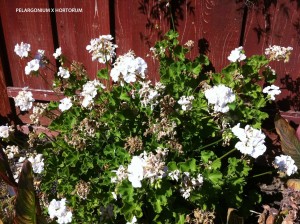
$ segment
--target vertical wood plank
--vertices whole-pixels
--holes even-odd
[[[31,44],[31,50],[33,54],[39,49],[45,50],[45,54],[51,58],[50,55],[52,55],[54,50],[50,16],[50,13],[34,12],[18,12],[18,9],[33,8],[49,8],[48,1],[46,0],[35,1],[35,0],[20,1],[2,0],[0,3],[0,10],[6,46],[12,78],[13,86],[20,87],[28,86],[31,88],[48,89],[49,85],[42,78],[25,75],[26,59],[21,59],[14,53],[14,47],[17,43],[24,42]],[[52,72],[48,71],[45,69],[41,69],[41,72],[45,72],[49,80],[52,76]],[[53,58],[50,62],[54,63]]]
[[[193,58],[201,53],[207,55],[216,71],[219,72],[225,66],[229,64],[227,58],[233,49],[239,46],[240,37],[243,19],[243,14],[242,3],[240,2],[229,0],[189,0],[185,1],[181,1],[185,3],[177,7],[178,21],[178,29],[181,39],[181,43],[183,44],[190,40],[195,41],[195,46],[191,53],[191,57]],[[183,15],[183,19],[180,19],[181,11]]]
[[[58,40],[64,54],[68,59],[80,62],[85,66],[89,74],[90,78],[95,78],[98,70],[103,67],[101,64],[96,61],[93,62],[90,53],[86,50],[86,46],[89,44],[91,39],[99,37],[101,35],[111,34],[110,27],[110,17],[109,0],[91,0],[87,1],[69,0],[55,0],[54,4],[56,8],[73,8],[82,9],[82,12],[74,13],[56,13],[56,18],[58,34]]]
[[[115,0],[115,14],[116,42],[118,46],[117,53],[121,55],[131,50],[133,50],[137,56],[141,57],[148,63],[148,75],[151,81],[155,81],[159,80],[158,67],[158,62],[147,56],[150,52],[149,49],[154,45],[157,40],[159,40],[164,33],[169,30],[169,25],[162,10],[158,7],[159,5],[158,1],[152,0]]]
[[[8,118],[8,117],[12,118],[12,110],[11,105],[9,101],[8,95],[6,89],[6,80],[4,71],[3,66],[2,54],[0,54],[0,106],[1,104],[0,111],[0,121],[4,118]]]
[[[288,63],[279,62],[275,62],[270,65],[276,70],[278,77],[276,84],[281,87],[282,93],[276,98],[278,99],[277,103],[280,109],[285,111],[289,110],[300,111],[300,63],[299,65],[300,57],[300,8],[296,1],[282,0],[277,1],[260,1],[256,4],[250,5],[248,18],[246,26],[244,43],[246,52],[249,56],[253,54],[263,54],[266,48],[272,45],[277,45],[285,47],[291,46],[293,49],[292,54]]]

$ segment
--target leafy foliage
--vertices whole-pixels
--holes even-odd
[[[246,204],[250,210],[261,199],[258,193],[249,199],[245,194],[245,188],[250,184],[248,180],[256,165],[255,159],[236,150],[237,137],[232,130],[237,124],[260,129],[263,121],[269,116],[263,110],[269,99],[257,82],[273,83],[277,77],[268,68],[269,59],[261,55],[254,55],[242,61],[232,62],[218,73],[213,73],[209,68],[210,62],[206,55],[200,55],[193,60],[185,57],[191,48],[187,45],[181,45],[178,40],[179,34],[171,29],[152,49],[154,56],[160,63],[160,82],[152,83],[143,77],[142,72],[130,65],[124,66],[121,73],[112,75],[112,70],[127,58],[134,60],[134,54],[130,52],[123,56],[112,65],[107,60],[106,68],[99,70],[97,74],[98,79],[108,84],[105,89],[99,82],[86,91],[85,87],[91,83],[83,66],[77,63],[70,64],[70,76],[67,80],[57,75],[54,83],[55,89],[68,98],[73,105],[66,107],[62,107],[63,102],[50,102],[45,115],[53,118],[48,128],[55,133],[43,146],[43,153],[45,165],[41,182],[41,191],[48,197],[48,201],[57,198],[66,198],[70,208],[73,212],[72,223],[119,223],[132,222],[136,219],[142,223],[182,223],[203,220],[226,220],[226,211],[229,207],[238,209]],[[25,162],[20,181],[24,187],[19,192],[17,201],[27,216],[35,222],[35,199],[32,182],[31,166]],[[214,97],[207,95],[207,90],[220,87],[228,91],[227,95],[216,92]],[[59,61],[66,67],[66,62],[62,56]],[[227,109],[222,111],[215,109],[216,105]],[[17,219],[25,218],[19,211]],[[0,174],[4,172],[5,167],[0,167]],[[113,83],[109,82],[110,76],[114,79]],[[83,102],[88,99],[89,105]],[[249,146],[255,145],[252,140]],[[46,135],[40,135],[42,140]]]

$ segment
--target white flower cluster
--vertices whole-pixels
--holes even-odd
[[[111,172],[113,172],[117,175],[111,178],[111,183],[119,183],[128,178],[127,169],[122,165],[120,165],[118,169],[119,170],[114,170]]]
[[[192,109],[192,100],[194,100],[194,97],[192,96],[181,96],[179,100],[178,99],[178,104],[180,104],[183,111],[188,111]]]
[[[206,99],[207,99],[209,104],[213,104],[214,106],[214,112],[218,112],[225,113],[229,111],[229,108],[227,104],[233,102],[235,99],[235,95],[231,89],[222,84],[220,84],[204,91],[206,92],[204,92]]]
[[[0,126],[0,138],[8,138],[10,133],[10,132],[14,131],[13,130],[12,126],[5,125],[1,125],[3,126]]]
[[[269,94],[267,95],[271,97],[270,98],[271,100],[275,100],[275,95],[279,95],[281,92],[281,91],[278,86],[272,85],[270,86],[268,86],[263,89],[263,93]]]
[[[146,107],[146,106],[150,105],[151,109],[153,110],[154,107],[159,103],[158,99],[161,95],[165,88],[165,87],[162,83],[158,82],[156,83],[154,87],[151,85],[151,81],[146,81],[148,82],[141,82],[139,83],[143,86],[142,87],[138,92],[140,96],[142,106]]]
[[[177,181],[181,178],[182,181],[181,184],[180,192],[185,199],[189,198],[190,197],[190,193],[194,190],[201,187],[203,184],[203,176],[200,174],[199,174],[195,177],[194,177],[188,172],[184,172],[181,174],[180,170],[176,170],[169,172],[168,175],[172,181],[173,180]]]
[[[61,100],[60,101],[59,108],[62,112],[70,109],[72,106],[73,105],[71,99],[68,97],[65,98]]]
[[[268,66],[270,65],[266,66],[266,69],[270,71],[272,74],[273,75],[275,76],[276,75],[276,71],[270,66]]]
[[[43,160],[45,160],[41,157],[44,155],[40,154],[38,154],[34,157],[32,156],[28,158],[28,161],[30,161],[32,165],[33,171],[35,173],[39,174],[43,172],[44,168],[44,164]]]
[[[19,106],[21,111],[27,111],[32,108],[34,100],[33,97],[32,92],[28,91],[27,92],[28,87],[24,87],[22,91],[21,90],[15,98],[14,97],[15,105],[15,106]]]
[[[128,178],[134,188],[140,188],[142,185],[141,181],[144,179],[149,179],[152,184],[155,180],[163,178],[166,174],[167,170],[167,166],[165,164],[164,160],[168,152],[168,149],[162,149],[158,147],[155,155],[151,152],[147,154],[146,151],[139,156],[133,156],[130,164],[128,165],[127,170],[121,165],[118,170],[113,172],[117,173],[115,178],[114,176],[111,180],[112,183],[118,183]]]
[[[133,224],[137,223],[137,219],[136,216],[133,216],[132,220],[128,222],[125,223],[127,224]]]
[[[20,45],[18,44],[15,45],[14,51],[18,56],[22,58],[24,57],[28,57],[28,55],[30,51],[30,44],[24,43],[22,41]]]
[[[62,52],[61,47],[60,47],[56,49],[55,53],[53,53],[54,58],[57,59],[61,56]]]
[[[54,199],[50,202],[48,209],[48,212],[51,219],[54,219],[55,217],[59,218],[57,220],[57,223],[61,224],[70,223],[72,220],[72,212],[67,209],[66,204],[66,199],[64,198],[59,201],[58,201]]]
[[[45,50],[38,49],[38,50],[35,56],[35,59],[38,59],[40,62],[40,66],[41,64],[41,60],[43,60],[45,54]]]
[[[239,62],[246,59],[246,55],[243,52],[243,47],[241,46],[237,48],[235,48],[235,49],[231,51],[230,55],[228,56],[228,60],[232,62],[234,62],[239,61]]]
[[[92,80],[94,81],[89,81],[85,84],[83,86],[83,90],[80,95],[84,97],[82,101],[82,106],[86,108],[91,106],[92,104],[93,106],[93,100],[94,98],[97,94],[98,87],[102,87],[100,88],[105,89],[105,86],[97,80]]]
[[[239,123],[231,129],[233,133],[240,141],[236,143],[235,148],[239,150],[241,153],[250,155],[254,158],[256,158],[261,155],[266,151],[266,146],[264,145],[265,139],[265,135],[261,132],[263,131],[255,129],[248,125],[247,124],[245,128],[240,128],[240,123]]]
[[[25,69],[25,74],[28,75],[33,71],[38,71],[40,67],[40,60],[38,59],[34,59],[30,61],[29,61],[26,66]]]
[[[57,75],[65,79],[66,79],[70,77],[70,72],[66,69],[62,67],[59,67],[59,73],[58,71]]]
[[[99,63],[103,63],[104,64],[112,60],[112,58],[116,56],[115,50],[118,46],[112,43],[113,37],[110,35],[101,35],[103,36],[99,36],[99,38],[92,39],[90,42],[90,45],[87,45],[85,49],[89,51],[89,53],[92,53],[92,59],[93,61],[98,60]]]
[[[290,156],[284,155],[279,155],[281,156],[276,156],[274,162],[275,167],[277,167],[280,171],[284,172],[289,176],[297,172],[297,165],[296,167],[295,162]]]
[[[3,150],[7,156],[9,160],[10,159],[13,159],[15,155],[18,155],[19,154],[19,150],[18,146],[12,145],[8,145],[5,150],[3,148]]]
[[[270,61],[271,60],[278,60],[276,61],[284,60],[284,62],[288,62],[289,61],[289,57],[293,48],[291,47],[283,47],[276,45],[272,45],[274,46],[268,46],[270,47],[265,49],[265,53],[268,57],[269,56]]]
[[[134,52],[130,51],[129,52],[121,56],[119,56],[115,62],[110,74],[111,77],[114,82],[118,82],[119,81],[122,86],[124,81],[127,83],[132,83],[136,82],[137,78],[145,79],[145,73],[147,69],[147,64],[142,58],[138,57],[135,58]]]

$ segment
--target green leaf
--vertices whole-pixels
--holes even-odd
[[[97,72],[97,76],[98,78],[108,80],[109,78],[109,74],[107,69],[102,69]]]
[[[131,183],[128,181],[123,181],[121,185],[118,187],[118,191],[119,193],[122,197],[124,199],[128,202],[129,202],[133,201],[133,198],[134,190]]]
[[[36,200],[34,187],[33,182],[33,176],[31,163],[27,160],[26,160],[23,165],[20,176],[18,184],[19,185],[18,190],[18,192],[16,200],[15,210],[16,214],[14,219],[14,223],[19,224],[35,224],[37,223],[36,216]]]
[[[131,98],[129,96],[126,92],[122,92],[120,96],[120,99],[126,101],[130,101]]]
[[[282,151],[286,154],[292,157],[292,158],[295,162],[295,166],[300,167],[300,142],[297,137],[294,128],[291,126],[289,124],[285,119],[280,116],[282,115],[276,115],[275,118],[275,127],[278,134],[280,136],[281,142]]]
[[[181,171],[184,172],[191,172],[196,171],[196,160],[193,158],[194,159],[190,159],[185,162],[182,162],[178,164]]]
[[[176,162],[172,161],[168,163],[168,170],[173,171],[178,169],[177,166]]]
[[[212,151],[201,151],[201,158],[204,163],[207,163],[211,160],[215,159],[216,156],[215,155]]]

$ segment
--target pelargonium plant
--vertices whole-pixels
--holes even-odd
[[[184,56],[191,50],[190,44],[180,45],[177,32],[169,31],[161,41],[157,42],[151,51],[160,64],[160,81],[155,83],[149,81],[146,62],[131,51],[118,57],[115,52],[117,46],[112,43],[112,36],[106,35],[93,39],[86,48],[91,54],[93,60],[106,64],[106,68],[98,71],[96,79],[90,80],[84,67],[79,63],[68,64],[63,53],[63,48],[58,48],[53,55],[61,64],[56,74],[52,88],[64,97],[46,107],[37,104],[33,106],[34,100],[25,88],[15,99],[16,105],[25,111],[33,107],[33,123],[37,125],[39,116],[48,116],[52,121],[48,128],[54,135],[40,134],[30,138],[30,146],[33,150],[31,160],[40,182],[37,186],[40,190],[45,213],[50,219],[61,223],[199,223],[200,218],[208,219],[207,223],[219,222],[226,219],[227,208],[234,208],[244,212],[245,217],[253,207],[260,202],[259,192],[246,193],[246,189],[255,184],[254,173],[258,158],[266,153],[266,136],[261,129],[262,123],[269,115],[262,109],[281,92],[273,83],[276,79],[276,73],[268,65],[270,61],[289,58],[290,51],[283,51],[280,56],[269,47],[266,55],[247,56],[242,47],[234,49],[228,57],[229,63],[220,73],[214,73],[209,70],[209,59],[204,55],[200,55],[191,61]],[[43,53],[42,60],[36,57],[29,62],[26,73],[34,73],[51,66]],[[291,158],[278,157],[275,162],[281,170],[286,170],[289,175],[297,171],[294,166],[291,171],[285,164],[290,163]],[[21,58],[30,58],[30,45],[22,43],[14,49]],[[3,138],[8,136],[8,129],[5,125],[0,133]],[[264,88],[257,83],[262,80],[268,88]],[[272,169],[266,165],[265,170]]]

